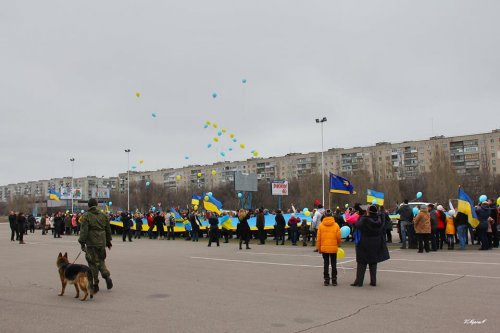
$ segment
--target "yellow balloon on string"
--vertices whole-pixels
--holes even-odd
[[[140,92],[136,92],[136,94],[135,94],[138,99],[140,96]]]
[[[216,143],[217,142],[219,141],[218,137],[214,137],[213,139]]]
[[[207,120],[206,123],[207,125],[211,125],[211,122]]]
[[[198,177],[202,177],[202,173],[198,173],[197,175]]]
[[[343,259],[345,256],[345,252],[342,248],[338,248],[337,253],[337,259]]]
[[[258,156],[258,152],[256,151],[254,151],[253,154],[254,157],[257,157]]]
[[[213,128],[217,128],[218,127],[216,123],[214,123],[212,124]]]
[[[240,148],[243,149],[245,149],[245,145],[244,144],[240,144]]]
[[[144,163],[144,160],[140,160],[139,163],[142,164]]]
[[[222,129],[222,131],[221,129],[222,133],[226,133],[226,129]]]
[[[214,177],[217,173],[216,170],[212,170],[211,172],[213,176],[214,174]]]
[[[233,139],[235,136],[235,134],[230,134],[230,138]]]
[[[180,180],[181,178],[180,174],[179,176],[178,174],[176,177],[176,180]]]

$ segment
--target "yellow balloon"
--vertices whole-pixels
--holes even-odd
[[[176,177],[176,180],[180,180],[181,178],[180,174],[179,176],[178,174]]]
[[[204,201],[208,201],[209,200],[209,196],[205,196],[204,199]]]
[[[214,123],[212,124],[213,128],[217,128],[218,127],[216,123]]]
[[[230,134],[230,138],[232,139],[236,136],[234,134]]]
[[[303,214],[308,217],[311,215],[311,212],[309,211],[307,211]]]
[[[198,173],[197,175],[198,177],[202,177],[202,173]]]
[[[140,98],[138,97],[140,97],[140,92],[136,92],[136,97]]]
[[[226,129],[222,129],[222,133],[226,133]]]
[[[342,248],[338,248],[337,255],[337,257],[338,261],[339,259],[343,259],[345,256],[345,252]]]
[[[206,123],[207,125],[211,125],[211,122],[207,120]]]
[[[254,151],[253,154],[253,156],[257,157],[258,156],[258,152],[256,151]]]
[[[243,149],[245,149],[245,145],[244,144],[240,144],[240,148]]]
[[[219,141],[218,137],[214,137],[213,140],[214,142],[218,142]]]
[[[211,171],[212,175],[216,175],[217,174],[216,170],[213,170]]]
[[[497,200],[497,206],[500,206],[500,196]]]
[[[140,160],[139,163],[142,164],[144,163],[144,160]]]

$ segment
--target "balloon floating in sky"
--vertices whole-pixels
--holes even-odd
[[[135,167],[137,166],[133,165],[130,167],[135,170],[137,168]]]
[[[231,147],[228,148],[229,151],[233,151],[233,148]]]
[[[487,196],[483,194],[483,196],[482,194],[479,198],[479,203],[483,203],[483,202],[487,201]]]
[[[198,178],[199,177],[202,177],[202,173],[200,172],[201,173],[197,173]]]
[[[142,164],[144,163],[144,160],[140,160],[139,163]]]
[[[234,137],[232,141],[236,143],[237,141],[236,137],[235,139]]]
[[[242,196],[242,193],[239,193],[237,194],[238,198],[242,198],[243,194]]]
[[[154,119],[155,118],[157,117],[157,114],[153,112],[151,115]]]
[[[240,144],[240,148],[243,149],[245,149],[245,145],[244,144]]]
[[[211,122],[207,120],[206,123],[208,125],[212,124],[211,123]]]
[[[247,83],[247,80],[246,79],[242,79],[242,83],[245,84]]]
[[[147,181],[146,184],[147,188],[148,187],[151,185],[150,181]]]
[[[253,154],[254,157],[257,157],[259,155],[257,151],[254,151]]]
[[[210,142],[207,146],[207,148],[211,148],[212,146],[212,144]]]
[[[135,94],[138,99],[140,96],[140,92],[136,92]]]
[[[252,150],[249,152],[253,154],[255,151],[256,150]]]
[[[223,157],[225,157],[225,153],[224,152],[220,152],[220,155]]]
[[[213,140],[214,142],[218,142],[219,141],[218,137],[214,137]]]
[[[217,171],[215,170],[213,170],[211,171],[212,175],[216,175],[217,173]]]
[[[189,158],[188,154],[187,156],[186,154],[184,158],[186,159],[184,160],[186,160],[190,159]]]
[[[222,129],[222,133],[226,133],[226,129]]]
[[[217,96],[217,93],[213,92],[215,93],[212,93],[212,98],[215,98],[213,99],[217,98],[218,94]]]
[[[108,203],[108,206],[112,206],[112,202],[110,200]]]
[[[219,126],[215,123],[212,124],[213,128],[217,128]]]
[[[217,134],[218,136],[222,136],[223,132],[221,131],[220,130]]]
[[[230,136],[230,137],[232,140],[235,136],[235,134],[231,133]]]
[[[418,192],[416,195],[417,200],[418,199],[422,198],[423,195],[422,192]]]
[[[178,174],[176,177],[176,180],[180,180],[181,178],[180,174],[179,176]]]
[[[206,124],[204,126],[205,129],[209,127],[208,126],[210,125]]]

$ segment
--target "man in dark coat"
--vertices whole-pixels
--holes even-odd
[[[28,217],[29,232],[32,233],[36,232],[35,231],[35,226],[36,220],[35,218],[31,213]]]
[[[407,248],[407,236],[408,228],[412,227],[413,214],[412,210],[408,204],[408,200],[406,198],[399,208],[396,212],[396,213],[400,215],[400,235],[402,243],[401,249],[405,249]],[[409,239],[408,240],[411,243]]]
[[[479,207],[475,208],[478,220],[479,220],[479,224],[476,228],[476,232],[481,246],[479,250],[491,250],[491,245],[487,238],[488,220],[491,216],[491,212],[487,202],[483,202]]]
[[[125,243],[127,236],[130,243],[132,240],[131,227],[133,223],[131,219],[129,214],[125,212],[122,212],[120,217],[123,224],[123,230],[122,239]]]
[[[61,238],[61,228],[63,228],[64,221],[61,213],[59,212],[55,214],[54,221],[54,234],[53,232],[54,238]]]
[[[11,241],[14,241],[14,234],[16,242],[19,238],[17,223],[17,217],[14,211],[11,211],[8,217],[11,231]]]
[[[216,242],[218,247],[219,245],[220,247],[219,240],[219,228],[218,226],[219,222],[218,218],[215,213],[212,212],[209,217],[208,220],[210,226],[209,231],[209,238],[208,247],[211,247],[211,242]]]
[[[276,245],[278,245],[280,238],[281,240],[281,245],[284,245],[285,237],[285,230],[286,222],[283,215],[281,210],[278,210],[276,215],[275,218],[275,227]]]
[[[157,212],[154,218],[154,223],[157,229],[157,239],[164,239],[164,235],[165,217],[159,212]]]
[[[376,286],[376,280],[377,264],[390,258],[386,243],[383,236],[385,223],[381,220],[376,205],[371,205],[367,211],[367,215],[361,216],[355,224],[357,230],[360,230],[361,236],[356,248],[356,255],[357,267],[356,280],[351,286],[360,287],[362,286],[367,265],[369,266],[370,274],[370,286]]]
[[[256,227],[258,231],[259,244],[264,246],[266,237],[265,228],[265,218],[264,213],[262,208],[257,210],[256,223]]]
[[[198,218],[196,215],[196,213],[194,211],[189,214],[189,220],[192,228],[192,232],[191,237],[193,242],[198,242],[199,234],[200,230],[200,226]]]
[[[17,221],[19,240],[19,244],[25,244],[25,242],[23,240],[26,224],[26,218],[22,212],[19,212],[17,215]]]

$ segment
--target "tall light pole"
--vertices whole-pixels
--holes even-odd
[[[72,169],[71,184],[71,212],[73,215],[74,211],[74,193],[73,195],[74,189],[74,166],[75,158],[70,158],[71,165]]]
[[[324,170],[324,149],[323,130],[323,125],[327,120],[326,116],[321,119],[316,119],[316,123],[321,124],[321,164],[322,184],[322,205],[325,206],[325,195],[324,190],[325,186],[324,183],[325,179]]]
[[[130,212],[130,151],[132,150],[128,149],[124,149],[127,154],[128,163],[127,170],[127,212]]]

